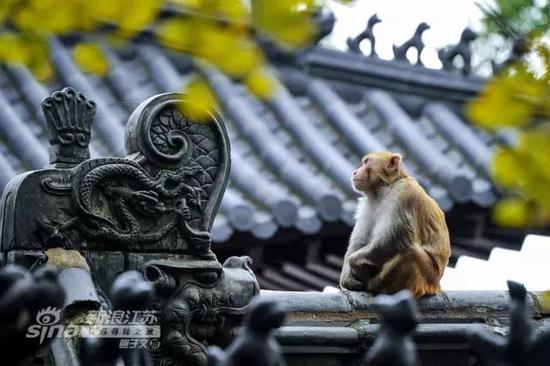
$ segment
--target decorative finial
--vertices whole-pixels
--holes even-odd
[[[471,330],[467,335],[468,342],[472,348],[480,357],[484,364],[495,364],[509,366],[525,366],[548,365],[550,361],[550,328],[546,328],[536,332],[532,323],[532,315],[530,299],[530,295],[527,290],[522,284],[512,281],[507,281],[510,296],[509,307],[509,330],[506,337],[497,334],[485,327],[480,327],[476,330]]]
[[[460,69],[464,75],[469,75],[471,72],[471,58],[472,54],[471,43],[477,38],[477,34],[467,27],[462,33],[460,41],[457,45],[445,49],[439,50],[438,55],[442,63],[444,70],[449,70],[458,69],[453,63],[456,57],[460,56],[462,58],[463,64]]]
[[[42,103],[42,108],[47,122],[49,133],[49,140],[51,145],[50,156],[50,163],[57,167],[70,167],[78,165],[82,161],[89,159],[90,155],[88,147],[91,135],[91,126],[95,115],[96,105],[93,101],[87,98],[81,93],[70,87],[67,87],[62,90],[53,92],[51,96],[45,99]]]
[[[423,65],[421,59],[421,54],[424,48],[424,43],[422,40],[422,33],[431,27],[425,22],[421,22],[418,26],[412,38],[410,39],[400,46],[393,46],[393,50],[394,56],[396,60],[402,60],[407,61],[407,53],[410,48],[417,48],[417,65]]]
[[[370,41],[371,49],[370,56],[377,57],[377,54],[375,48],[375,37],[373,31],[374,26],[381,21],[377,14],[373,14],[369,19],[366,26],[365,30],[353,38],[348,38],[346,41],[350,51],[358,54],[363,53],[360,48],[360,43],[366,39]]]
[[[372,346],[365,357],[366,365],[373,366],[420,366],[420,361],[418,353],[412,337],[412,333],[417,326],[420,316],[415,302],[408,290],[404,290],[392,295],[379,295],[375,300],[374,308],[379,313],[381,320],[381,325],[374,342]]]

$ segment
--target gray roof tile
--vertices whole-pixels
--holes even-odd
[[[366,78],[363,87],[348,77],[342,78],[340,85],[348,83],[365,98],[351,101],[335,87],[332,80],[298,70],[295,64],[292,81],[280,86],[274,99],[266,103],[252,96],[242,87],[212,69],[205,72],[220,100],[232,147],[232,169],[228,188],[212,230],[213,240],[217,242],[228,241],[235,232],[249,232],[259,239],[271,238],[282,228],[293,228],[305,234],[317,234],[326,222],[341,221],[352,227],[357,195],[350,187],[349,176],[362,155],[372,150],[392,150],[403,154],[408,172],[416,177],[445,210],[450,210],[456,202],[472,201],[481,206],[491,205],[496,198],[493,185],[487,178],[487,162],[491,152],[491,138],[466,124],[444,101],[430,100],[420,118],[413,118],[400,105],[398,99],[376,83],[379,89],[370,89]],[[45,120],[38,104],[54,89],[70,85],[81,91],[98,104],[91,147],[93,157],[112,155],[123,156],[123,128],[129,113],[143,100],[155,93],[181,90],[187,78],[166,54],[151,46],[134,46],[122,55],[116,50],[105,48],[112,67],[106,77],[98,78],[87,75],[77,68],[68,49],[58,40],[52,39],[52,57],[58,77],[47,86],[36,81],[28,70],[20,67],[4,67],[0,72],[0,187],[4,186],[18,172],[43,166],[47,161]],[[451,85],[456,85],[458,95],[472,93],[473,86],[452,76]],[[394,87],[397,80],[389,68],[393,63],[377,62],[375,71],[390,75]],[[340,63],[333,52],[324,55],[324,51],[317,54],[327,58],[312,60],[325,66],[331,62]],[[359,73],[365,73],[357,55],[343,55]],[[397,65],[399,76],[408,69],[402,65]],[[301,87],[293,96],[290,84]],[[281,279],[265,275],[265,280],[273,282]],[[419,84],[430,84],[425,74]]]

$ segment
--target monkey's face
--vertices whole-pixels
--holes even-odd
[[[371,192],[384,184],[391,183],[401,172],[400,156],[396,154],[387,152],[378,152],[374,153],[370,153],[363,157],[361,164],[353,173],[351,179],[353,188],[358,192],[365,193]]]
[[[361,164],[353,173],[351,179],[353,188],[359,192],[366,192],[372,185],[376,179],[372,171],[376,171],[378,162],[371,155],[366,155],[362,160]]]

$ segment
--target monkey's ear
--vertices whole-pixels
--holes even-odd
[[[393,154],[389,159],[387,163],[387,168],[391,171],[397,171],[399,168],[401,160],[401,156],[397,154]]]

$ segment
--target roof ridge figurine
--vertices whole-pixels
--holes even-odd
[[[209,347],[209,359],[208,366],[284,366],[285,362],[279,345],[273,335],[273,330],[280,327],[284,321],[286,313],[277,302],[257,298],[250,304],[250,308],[245,318],[243,330],[225,351],[215,346]]]
[[[381,320],[380,328],[373,344],[369,350],[365,358],[365,365],[372,366],[420,366],[420,359],[413,340],[411,334],[417,326],[419,319],[419,314],[415,301],[408,290],[404,290],[392,295],[380,295],[375,298],[374,309],[379,313]]]
[[[360,47],[361,42],[365,40],[365,39],[370,41],[370,52],[369,56],[374,57],[378,57],[376,52],[375,45],[376,40],[373,31],[375,25],[381,22],[381,20],[375,12],[368,20],[366,28],[360,33],[356,36],[352,38],[348,37],[346,41],[350,51],[356,53],[363,53]]]
[[[531,307],[527,290],[522,284],[512,281],[507,281],[510,296],[509,307],[509,320],[510,324],[507,337],[496,334],[486,328],[481,328],[467,335],[468,342],[477,354],[489,365],[516,366],[535,366],[548,365],[550,361],[550,327],[545,328],[536,336],[531,319]]]
[[[431,28],[428,24],[422,21],[417,27],[413,36],[403,44],[399,46],[394,45],[392,48],[396,60],[400,60],[407,61],[407,53],[409,49],[414,48],[417,50],[417,60],[416,64],[422,66],[421,55],[425,46],[422,38],[423,32]]]

